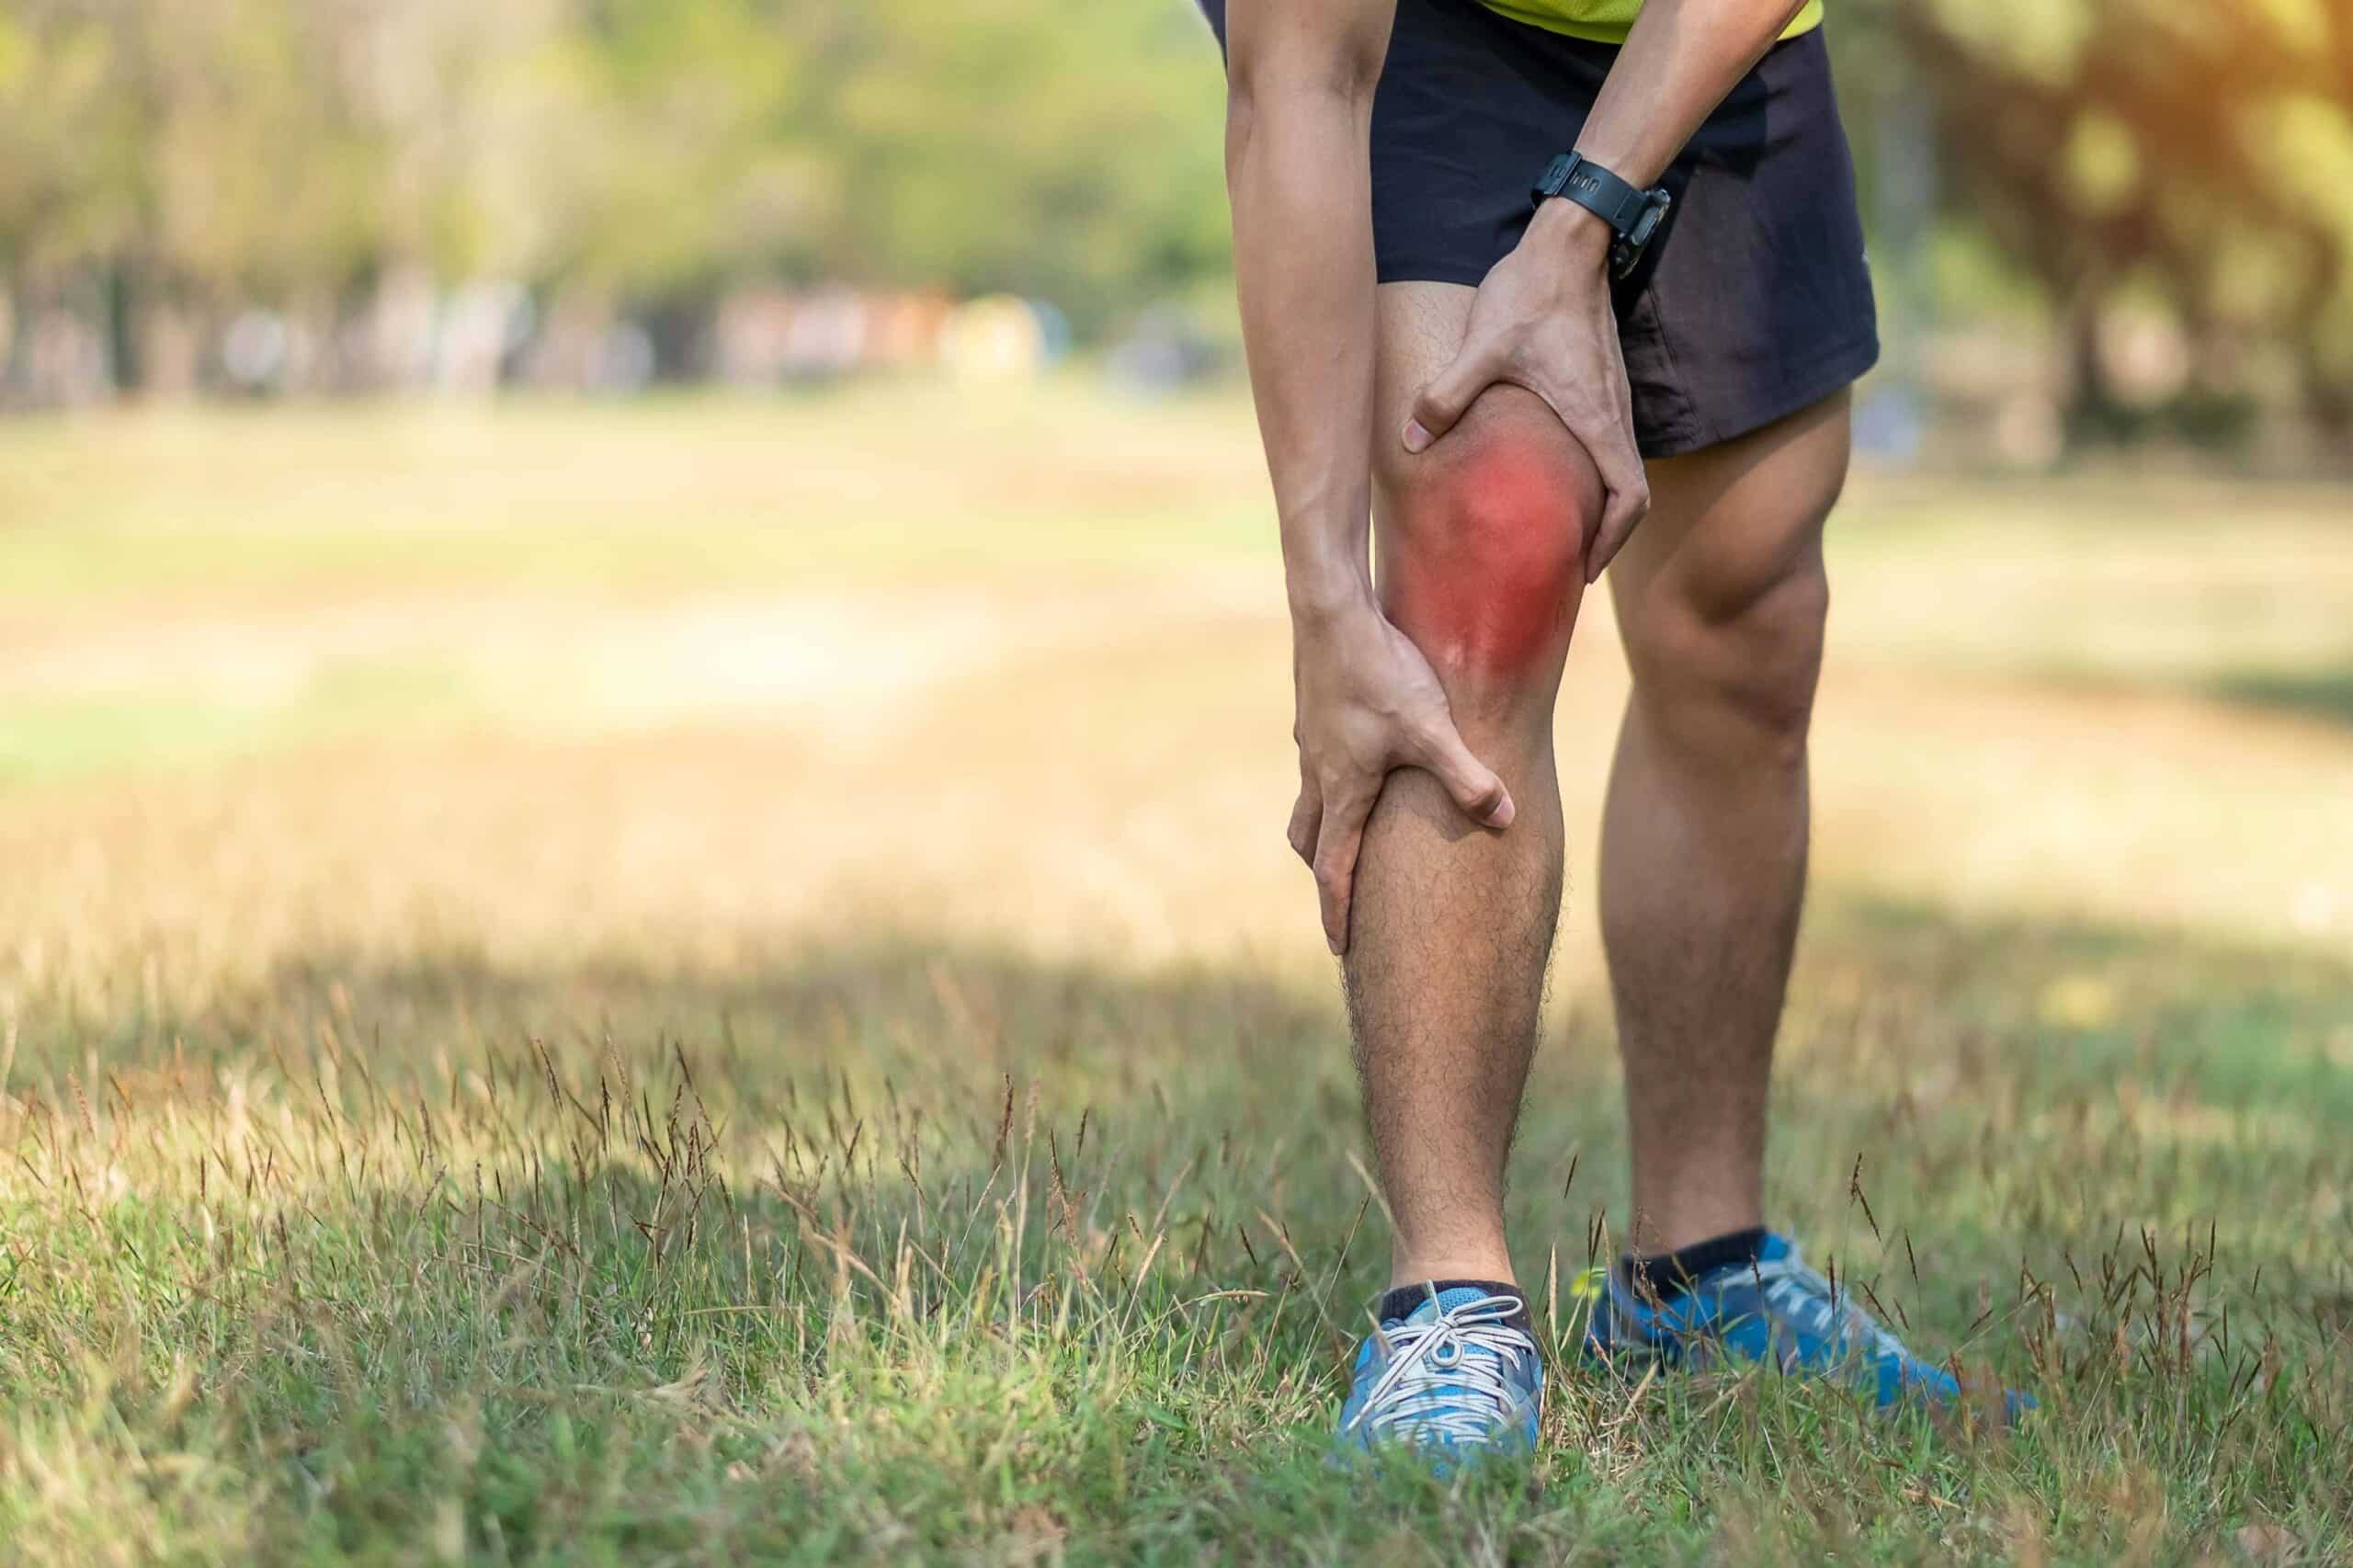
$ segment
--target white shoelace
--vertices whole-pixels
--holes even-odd
[[[1794,1244],[1781,1259],[1755,1264],[1755,1272],[1768,1302],[1845,1352],[1866,1349],[1876,1358],[1893,1357],[1901,1361],[1909,1358],[1900,1341],[1867,1312],[1834,1289],[1823,1276],[1807,1267]],[[1786,1360],[1794,1351],[1784,1352]]]
[[[1490,1435],[1499,1420],[1509,1417],[1520,1397],[1504,1377],[1508,1358],[1536,1355],[1533,1340],[1506,1321],[1523,1306],[1516,1298],[1490,1294],[1443,1311],[1428,1323],[1409,1323],[1381,1330],[1392,1358],[1346,1430],[1385,1433],[1406,1427],[1415,1435],[1471,1442]]]

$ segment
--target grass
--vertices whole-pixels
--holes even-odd
[[[955,422],[948,390],[789,403],[159,415],[0,429],[0,1543],[24,1562],[1116,1560],[2337,1562],[2353,1554],[2353,731],[2265,695],[2326,681],[2353,608],[2337,521],[2309,494],[2140,492],[2121,479],[1987,488],[1863,475],[1840,531],[1838,631],[1820,730],[1816,894],[1785,1033],[1771,1172],[1779,1217],[1927,1346],[2043,1400],[2024,1429],[1868,1417],[1839,1393],[1756,1376],[1622,1388],[1557,1367],[1540,1459],[1455,1486],[1324,1465],[1343,1358],[1385,1264],[1331,982],[1299,871],[1283,858],[1285,638],[1263,544],[1246,410],[1229,401],[1134,408],[1054,388]],[[1513,1174],[1518,1261],[1556,1355],[1623,1203],[1608,1021],[1580,892]],[[1580,887],[1621,673],[1596,619],[1563,695],[1563,777]],[[2227,559],[2205,545],[2217,493],[2240,514]]]

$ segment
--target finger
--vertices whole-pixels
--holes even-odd
[[[1442,718],[1434,722],[1421,739],[1420,764],[1438,778],[1457,805],[1475,821],[1498,831],[1509,826],[1517,811],[1503,779],[1472,755],[1449,718]]]
[[[1371,810],[1372,797],[1349,797],[1338,804],[1327,801],[1313,862],[1327,945],[1336,956],[1344,954],[1348,945],[1353,884],[1364,825]]]
[[[1449,365],[1421,389],[1415,398],[1404,431],[1404,444],[1409,452],[1419,453],[1455,425],[1481,392],[1499,379],[1500,358],[1485,345],[1465,345]]]
[[[1604,428],[1586,442],[1606,488],[1603,514],[1586,554],[1586,582],[1595,582],[1649,510],[1652,497],[1630,421]]]
[[[1312,779],[1303,777],[1302,788],[1286,831],[1286,837],[1294,851],[1304,863],[1313,866],[1322,812],[1321,797]]]

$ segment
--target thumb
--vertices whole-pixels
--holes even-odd
[[[1407,451],[1418,454],[1454,426],[1480,393],[1497,380],[1492,356],[1483,346],[1465,346],[1447,367],[1420,389],[1402,435]]]
[[[1456,804],[1467,814],[1483,825],[1499,830],[1510,826],[1517,811],[1503,779],[1472,754],[1449,719],[1440,718],[1427,733],[1423,741],[1421,765],[1438,778]]]

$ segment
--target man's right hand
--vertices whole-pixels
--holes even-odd
[[[1483,826],[1500,830],[1511,824],[1515,808],[1502,779],[1470,753],[1454,724],[1444,691],[1427,660],[1369,597],[1336,610],[1294,613],[1295,731],[1302,783],[1287,837],[1315,874],[1328,945],[1336,956],[1347,949],[1356,868],[1365,825],[1392,769],[1418,766],[1437,777],[1459,807]]]

